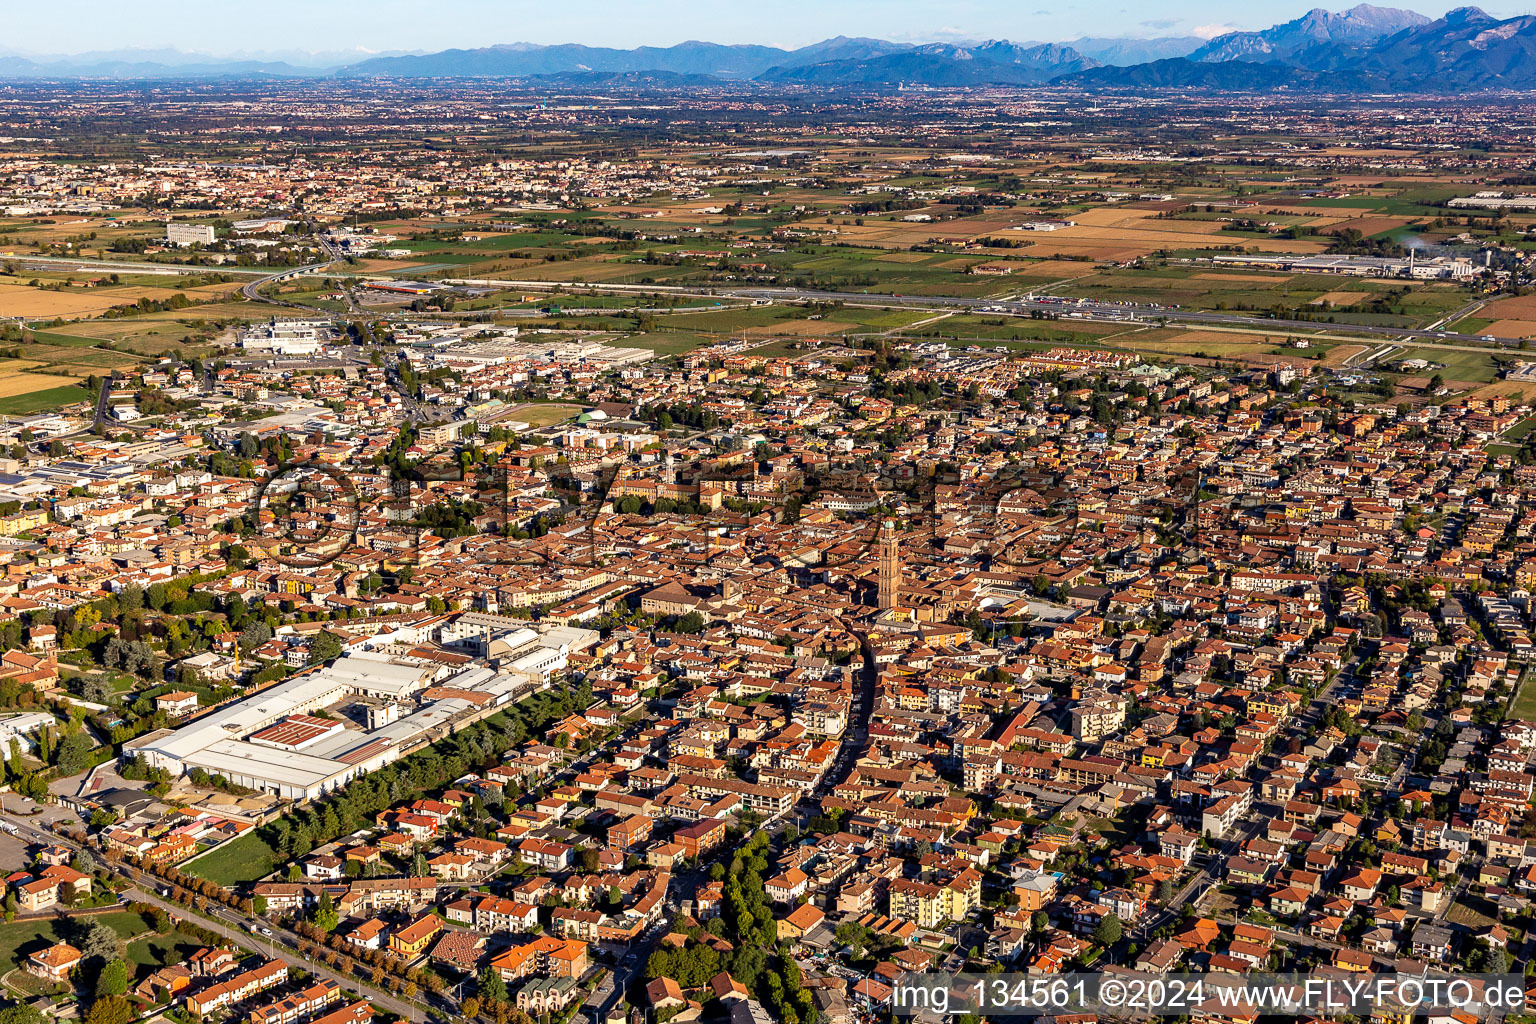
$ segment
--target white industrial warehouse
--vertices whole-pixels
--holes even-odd
[[[442,639],[462,644],[469,639],[484,653],[488,637],[506,637],[492,649],[493,665],[450,666],[431,658],[377,650],[355,650],[329,664],[263,690],[246,699],[207,714],[179,729],[154,732],[123,745],[125,761],[141,755],[152,765],[177,774],[199,768],[235,783],[296,801],[312,800],[474,721],[480,713],[542,688],[566,665],[568,654],[597,642],[597,632],[561,626],[542,634],[522,622],[478,615],[476,621],[449,632]],[[318,717],[310,714],[351,701],[366,702],[366,728],[333,715]]]

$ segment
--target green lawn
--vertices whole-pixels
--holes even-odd
[[[62,921],[56,918],[20,920],[0,925],[0,973],[19,965],[24,958],[39,949],[77,937],[78,932],[88,927],[91,922],[101,922],[113,928],[123,939],[130,939],[148,931],[148,926],[140,915],[126,912],[98,915],[84,915]]]
[[[253,831],[219,847],[212,852],[189,862],[183,866],[188,873],[204,878],[226,887],[262,878],[280,866],[280,856]]]
[[[167,934],[141,938],[128,944],[126,956],[128,961],[136,964],[155,967],[184,962],[198,949],[207,944],[178,928]]]

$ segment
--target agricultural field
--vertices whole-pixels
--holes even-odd
[[[21,393],[0,398],[0,415],[24,415],[60,409],[78,402],[91,401],[94,396],[83,386],[72,384]]]
[[[623,335],[602,340],[602,344],[612,347],[649,349],[659,356],[681,355],[709,343],[711,339],[698,334],[668,331],[664,333],[655,333],[632,335]]]
[[[1522,295],[1513,297],[1493,299],[1476,312],[1475,316],[1488,321],[1485,332],[1497,337],[1518,338],[1536,338],[1536,295]],[[1465,321],[1456,324],[1456,330],[1463,330]]]

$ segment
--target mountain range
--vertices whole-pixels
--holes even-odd
[[[1406,29],[1430,23],[1430,19],[1416,12],[1361,4],[1341,13],[1332,13],[1317,7],[1296,19],[1259,32],[1234,32],[1216,37],[1187,55],[1191,60],[1210,62],[1253,59],[1289,53],[1320,44],[1366,45]]]
[[[791,82],[818,85],[881,85],[899,81],[941,87],[1042,84],[1062,75],[1099,67],[1101,63],[1069,46],[1058,44],[1023,45],[997,40],[970,46],[942,43],[928,44],[900,52],[868,57],[776,66],[757,76],[757,81],[775,83]]]
[[[1164,87],[1271,88],[1276,86],[1333,91],[1417,91],[1432,93],[1473,90],[1536,90],[1536,16],[1498,19],[1475,7],[1454,9],[1438,19],[1417,21],[1411,12],[1374,9],[1345,27],[1309,16],[1260,33],[1236,33],[1218,38],[1186,57],[1126,68],[1098,68],[1067,74],[1053,80],[1056,84],[1106,88]],[[1345,15],[1363,11],[1359,6]]]
[[[640,47],[628,50],[572,44],[542,45],[520,43],[469,50],[453,49],[431,54],[374,58],[336,71],[341,77],[499,77],[516,78],[539,75],[654,72],[710,76],[727,81],[753,79],[772,69],[877,58],[912,50],[908,46],[877,39],[838,37],[793,50],[757,45],[727,45],[692,40],[669,47]]]
[[[424,79],[499,78],[573,86],[691,88],[732,83],[835,88],[1030,86],[1050,84],[1091,88],[1198,88],[1257,91],[1280,87],[1303,90],[1448,92],[1482,89],[1536,90],[1536,16],[1498,19],[1475,7],[1458,8],[1435,20],[1413,11],[1362,4],[1337,13],[1317,8],[1296,19],[1256,32],[1230,32],[1205,41],[1194,37],[1123,38],[1085,37],[1068,43],[991,41],[907,44],[872,38],[837,37],[794,49],[691,41],[667,47],[618,48],[520,43],[421,54],[393,53],[347,63],[345,55],[250,54],[224,59],[172,51],[129,50],[60,57],[0,54],[0,78],[104,78],[307,77]]]

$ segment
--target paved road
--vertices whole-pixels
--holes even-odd
[[[288,933],[279,929],[272,929],[272,936],[252,935],[243,922],[256,920],[244,917],[226,907],[209,905],[208,916],[189,915],[186,908],[135,886],[125,891],[127,897],[155,905],[178,917],[184,917],[229,939],[236,944],[259,949],[293,967],[307,971],[317,977],[333,980],[345,989],[359,990],[370,1001],[408,1019],[421,1020],[425,1015],[420,1007],[364,986],[355,978],[330,969],[322,963],[304,958],[294,946],[295,939]],[[446,1003],[440,1011],[450,1019],[457,1013]]]
[[[0,259],[25,264],[35,263],[52,265],[56,268],[72,268],[82,270],[131,270],[156,271],[181,275],[196,275],[208,273],[221,273],[241,275],[265,275],[267,271],[260,269],[220,266],[200,266],[144,261],[127,261],[39,256],[5,253],[0,255]]]
[[[270,922],[240,913],[223,905],[210,903],[205,915],[196,914],[145,889],[156,881],[150,876],[143,876],[127,865],[103,860],[96,851],[90,850],[97,861],[132,883],[125,893],[130,900],[138,900],[160,907],[176,917],[190,920],[248,948],[265,948],[269,955],[323,978],[329,978],[345,988],[361,991],[372,1002],[408,1019],[421,1020],[426,1016],[420,1007],[362,984],[358,979],[333,971],[322,963],[307,959],[296,950],[297,937],[281,929],[271,928]],[[17,838],[44,843],[62,845],[79,852],[80,845],[64,837],[36,827],[32,818],[7,813],[2,816],[17,828]],[[443,1021],[458,1017],[456,1005],[445,996],[434,997],[424,993],[422,998],[428,1000]],[[252,928],[270,928],[271,936],[252,935]]]
[[[263,277],[255,281],[249,282],[240,289],[241,294],[248,300],[292,308],[316,311],[313,307],[268,297],[260,293],[260,288],[268,284],[324,269],[338,261],[334,258],[301,267],[287,269]],[[327,311],[322,311],[329,315],[334,315]]]
[[[107,376],[100,389],[92,427],[102,427],[105,423],[109,401],[116,377],[116,372],[112,371]]]

